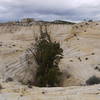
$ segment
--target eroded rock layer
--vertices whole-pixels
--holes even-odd
[[[85,85],[87,80],[91,77],[94,76],[100,77],[100,42],[100,23],[98,22],[87,22],[85,23],[81,23],[73,25],[63,24],[50,24],[50,23],[46,25],[47,29],[48,35],[49,33],[52,40],[52,41],[56,41],[59,42],[64,51],[63,54],[64,56],[59,65],[60,68],[63,73],[64,79],[63,78],[62,86],[76,85]],[[0,74],[1,80],[5,81],[9,79],[9,78],[13,78],[13,80],[27,82],[25,83],[30,82],[30,81],[34,83],[34,81],[36,70],[38,66],[31,51],[30,50],[31,46],[34,46],[34,44],[39,37],[40,33],[40,24],[28,25],[5,24],[1,24],[0,27]],[[43,24],[42,23],[43,29],[44,32],[45,30],[45,25]]]

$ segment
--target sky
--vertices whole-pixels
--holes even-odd
[[[100,20],[100,0],[0,0],[0,21],[11,21],[16,20],[16,21],[23,18],[34,18],[38,20],[46,20],[50,21],[55,20],[60,20],[77,21],[81,21],[85,19],[87,19]]]

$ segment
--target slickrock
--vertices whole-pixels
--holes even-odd
[[[100,22],[83,22],[85,23],[74,24],[76,25],[58,24],[50,24],[50,23],[46,25],[42,24],[44,33],[46,31],[45,28],[47,28],[47,32],[50,34],[52,41],[56,41],[60,43],[63,50],[63,58],[60,63],[59,66],[61,70],[63,73],[63,77],[62,86],[85,85],[86,85],[86,82],[90,77],[95,76],[100,77],[100,38],[100,33],[99,35],[100,29]],[[38,66],[30,49],[33,43],[33,47],[34,45],[34,44],[39,37],[40,33],[40,26],[39,24],[29,25],[16,25],[10,24],[12,25],[6,24],[1,24],[0,27],[0,78],[3,82],[10,78],[17,81],[22,81],[26,83],[29,82],[34,82],[35,73]]]
[[[100,100],[100,85],[86,86],[86,82],[90,77],[95,76],[100,77],[100,22],[83,22],[85,23],[74,24],[76,25],[58,24],[50,24],[50,23],[45,26],[44,24],[40,24],[43,26],[43,31],[46,32],[45,28],[47,28],[47,32],[49,33],[52,40],[52,41],[56,41],[60,43],[60,44],[63,49],[63,58],[60,63],[59,66],[61,70],[63,73],[63,77],[62,86],[64,87],[46,88],[41,88],[33,86],[27,85],[22,85],[22,83],[25,84],[30,83],[32,82],[34,86],[34,80],[36,72],[38,66],[36,62],[33,54],[34,50],[34,45],[37,39],[39,38],[40,34],[40,26],[39,24],[35,24],[31,25],[23,24],[22,23],[17,25],[15,24],[0,24],[0,85],[1,83],[0,90],[0,100]],[[82,86],[75,86],[77,85],[84,85]],[[33,49],[31,48],[33,45]],[[11,82],[8,81],[13,81]],[[65,86],[70,86],[68,87]]]
[[[33,55],[31,51],[30,50],[31,46],[34,46],[34,44],[39,37],[40,33],[40,27],[39,23],[38,25],[25,26],[21,25],[8,25],[5,24],[0,26],[0,74],[1,80],[5,81],[10,78],[12,78],[14,80],[25,82],[25,83],[30,82],[34,83],[34,79],[36,71],[37,65]],[[53,39],[53,38],[57,36],[58,33],[58,37],[56,38],[59,38],[64,34],[71,29],[71,26],[69,25],[64,25],[48,24],[47,29],[47,30],[49,34],[54,34],[54,36],[52,35],[50,36],[53,36],[52,41]],[[45,33],[45,27],[43,24],[43,30]],[[58,42],[63,41],[59,39]],[[32,51],[34,52],[34,48]],[[62,31],[62,35],[61,33]],[[56,30],[57,29],[59,30]]]
[[[48,88],[40,88],[36,87],[28,88],[27,86],[21,85],[18,83],[10,82],[8,83],[2,83],[2,89],[0,91],[0,100],[100,100],[100,85],[88,86],[78,86],[64,87]]]

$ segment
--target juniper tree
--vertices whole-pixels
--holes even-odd
[[[42,27],[41,25],[40,30],[41,34],[40,37],[35,46],[36,50],[35,51],[36,60],[39,66],[37,69],[36,80],[36,85],[42,87],[50,86],[49,87],[59,86],[61,74],[60,70],[58,66],[60,59],[62,59],[63,54],[62,56],[63,51],[61,47],[60,49],[60,44],[56,42],[52,42],[49,35],[47,31],[47,27],[45,25],[45,32],[43,32]]]

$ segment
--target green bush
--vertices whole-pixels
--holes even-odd
[[[37,69],[36,80],[36,85],[42,87],[46,87],[46,86],[50,87],[59,86],[60,82],[60,78],[61,74],[60,70],[58,66],[59,62],[63,55],[62,54],[63,50],[60,48],[60,44],[55,42],[53,42],[50,40],[50,36],[48,34],[47,29],[44,33],[42,30],[42,26],[40,29],[41,30],[41,34],[40,38],[37,42],[35,48],[36,48],[35,53],[36,60],[39,66]]]
[[[97,76],[93,76],[89,78],[86,82],[87,86],[88,85],[100,84],[100,78],[96,77]]]

